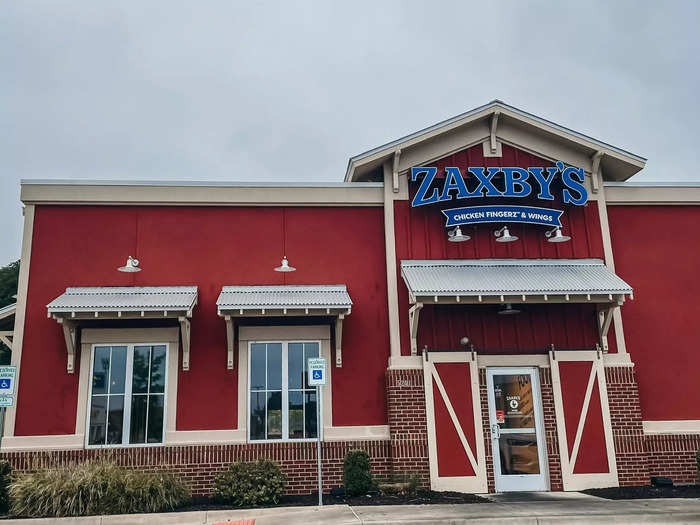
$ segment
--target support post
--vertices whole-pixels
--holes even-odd
[[[401,153],[401,149],[397,149],[394,154],[393,160],[392,175],[392,190],[394,193],[398,193],[400,189],[399,178],[399,165]]]
[[[499,111],[494,111],[491,119],[490,128],[490,150],[491,154],[496,154],[498,149],[497,147],[496,134],[497,126],[500,113]]]
[[[181,338],[183,351],[182,362],[182,371],[189,371],[190,361],[190,336],[191,328],[189,319],[185,317],[179,317],[180,326],[181,330]]]

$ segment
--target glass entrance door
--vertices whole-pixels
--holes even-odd
[[[495,482],[496,492],[513,491],[542,491],[548,489],[548,481],[545,445],[538,368],[487,368],[487,384]]]

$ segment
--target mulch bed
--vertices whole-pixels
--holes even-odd
[[[676,498],[700,498],[700,485],[680,485],[668,487],[648,486],[629,486],[593,489],[581,491],[587,494],[613,500],[628,499]]]
[[[336,497],[329,495],[323,495],[323,505],[347,504],[356,506],[367,505],[393,505],[456,504],[491,503],[487,499],[471,494],[452,492],[421,491],[412,496],[404,495],[385,495],[377,493],[354,497]],[[318,497],[316,493],[311,495],[283,496],[277,505],[267,505],[256,507],[236,507],[219,504],[207,498],[196,498],[192,505],[177,509],[177,512],[214,510],[225,510],[255,508],[285,507],[302,506],[312,506],[318,504]]]

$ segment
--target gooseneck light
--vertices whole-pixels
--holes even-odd
[[[128,256],[128,258],[125,265],[117,268],[118,271],[123,272],[130,273],[142,271],[139,267],[139,260],[132,257],[133,256]]]
[[[508,242],[512,242],[518,240],[518,237],[510,234],[507,226],[503,226],[502,228],[494,232],[494,236],[498,239],[495,241],[504,243]]]
[[[570,241],[571,237],[562,234],[561,227],[556,227],[549,231],[545,232],[545,236],[547,237],[547,241],[551,243],[558,243]]]
[[[457,227],[450,231],[448,231],[448,241],[453,242],[463,242],[469,240],[471,237],[468,235],[462,233],[461,229],[458,225]]]

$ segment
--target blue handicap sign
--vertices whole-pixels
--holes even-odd
[[[11,379],[1,379],[0,382],[0,389],[9,389],[11,385]]]
[[[315,380],[321,380],[322,378],[322,370],[313,370],[312,373],[312,378]]]

